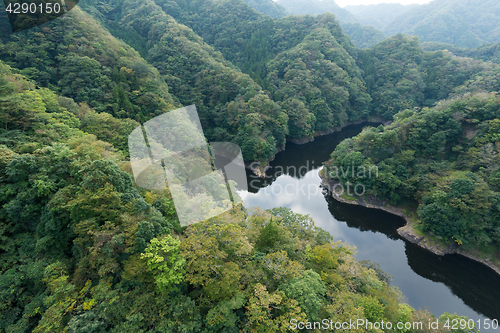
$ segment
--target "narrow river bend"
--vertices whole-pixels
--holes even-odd
[[[329,231],[334,237],[356,247],[358,260],[371,260],[380,264],[381,268],[393,276],[392,284],[400,289],[410,305],[417,309],[429,308],[432,313],[438,317],[444,312],[455,313],[474,319],[500,319],[500,276],[487,267],[458,255],[437,256],[401,238],[395,230],[405,223],[402,218],[383,211],[345,204],[334,200],[326,190],[321,187],[321,181],[318,174],[323,162],[328,160],[336,145],[344,139],[357,135],[368,123],[346,127],[342,131],[318,138],[313,142],[302,145],[288,143],[285,151],[278,154],[263,179],[248,173],[249,191],[244,197],[244,203],[247,208],[258,206],[266,209],[276,207],[285,206],[297,213],[308,214],[315,220],[317,226]]]

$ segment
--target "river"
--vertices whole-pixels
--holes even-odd
[[[266,209],[281,206],[287,207],[300,214],[309,214],[315,221],[316,225],[330,232],[336,240],[341,240],[357,248],[356,259],[361,260],[369,260],[379,263],[382,269],[393,276],[392,284],[401,290],[408,304],[417,309],[427,308],[438,317],[444,312],[455,313],[475,320],[500,319],[500,277],[494,271],[483,265],[458,255],[437,256],[401,238],[395,230],[405,224],[402,218],[383,211],[337,202],[321,185],[321,180],[318,174],[323,162],[328,160],[336,145],[344,139],[357,135],[368,123],[345,127],[342,131],[316,138],[313,142],[301,145],[288,143],[284,152],[280,152],[271,163],[265,179],[259,178],[248,172],[249,189],[243,195],[246,208],[258,206]]]

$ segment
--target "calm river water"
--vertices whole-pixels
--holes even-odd
[[[437,256],[406,241],[397,234],[396,229],[404,224],[404,219],[382,211],[340,203],[336,201],[322,187],[318,173],[323,162],[328,160],[336,145],[346,138],[356,135],[369,123],[349,126],[340,131],[327,136],[319,137],[313,142],[302,145],[288,144],[285,151],[278,154],[266,173],[267,179],[261,179],[248,172],[249,190],[244,199],[246,208],[258,206],[266,209],[283,206],[290,208],[296,213],[309,214],[315,221],[317,226],[329,231],[334,237],[356,247],[358,260],[371,260],[380,264],[381,268],[393,276],[392,284],[400,289],[410,305],[417,309],[429,308],[434,315],[439,316],[444,312],[455,313],[467,316],[472,319],[500,319],[500,276],[485,266],[457,255]]]

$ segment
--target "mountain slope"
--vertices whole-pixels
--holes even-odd
[[[337,5],[334,0],[312,0],[308,1],[298,0],[278,0],[277,3],[281,5],[290,13],[294,15],[303,15],[312,14],[314,15],[327,13],[329,12],[335,15],[338,20],[343,23],[356,23],[357,21],[355,17],[351,13],[345,9]]]
[[[77,7],[68,14],[46,25],[8,36],[2,35],[0,43],[0,59],[35,81],[41,86],[51,88],[65,96],[73,99],[78,103],[86,103],[100,112],[104,111],[120,118],[132,118],[138,121],[143,121],[173,109],[179,105],[175,98],[169,92],[168,86],[160,76],[157,70],[150,65],[131,47],[113,36],[96,21]]]
[[[418,4],[404,5],[397,3],[380,3],[382,4],[362,5],[346,5],[344,8],[354,15],[361,24],[372,26],[378,29],[382,30],[396,17],[401,14],[419,6]]]
[[[370,47],[384,39],[384,35],[383,32],[371,26],[371,23],[366,23],[358,19],[344,8],[339,7],[333,0],[324,1],[326,0],[305,1],[297,0],[280,0],[279,3],[285,7],[290,14],[301,15],[311,14],[315,15],[329,13],[334,14],[336,19],[340,22],[346,34],[349,35],[354,45],[361,48]]]
[[[46,88],[41,88],[0,61],[0,209],[0,331],[5,332],[70,332],[74,333],[97,332],[235,332],[246,329],[265,331],[272,327],[288,330],[291,319],[312,320],[321,314],[337,320],[346,320],[344,316],[351,315],[367,319],[362,308],[377,309],[381,321],[395,318],[431,320],[428,312],[415,310],[401,302],[401,292],[390,285],[389,276],[373,264],[363,265],[355,261],[353,248],[334,240],[326,231],[315,227],[311,217],[293,213],[288,207],[249,213],[239,206],[226,213],[184,229],[180,227],[168,191],[148,191],[136,188],[129,174],[121,170],[126,164],[109,144],[79,130],[79,121],[64,105],[69,101]],[[268,303],[281,307],[279,315],[266,315]],[[345,309],[345,301],[359,305]],[[8,143],[4,138],[17,138]],[[210,274],[215,266],[218,274]],[[325,265],[325,256],[330,264]]]
[[[287,12],[285,8],[279,4],[271,0],[244,0],[247,4],[259,12],[270,16],[274,18],[281,18],[286,16]]]
[[[260,68],[260,72],[267,75],[262,78],[263,86],[270,91],[273,99],[280,104],[283,110],[290,117],[289,137],[296,139],[311,136],[315,130],[328,130],[350,121],[359,119],[368,114],[368,104],[370,99],[366,92],[360,72],[355,62],[356,51],[332,14],[326,14],[315,17],[294,16],[276,20],[268,20],[264,18],[245,15],[244,7],[234,7],[235,2],[206,2],[202,10],[192,14],[196,19],[195,30],[200,32],[204,39],[212,42],[229,59],[239,64],[241,68],[251,70],[254,66]],[[215,16],[221,12],[227,13],[222,21],[213,22]],[[249,59],[250,67],[238,62],[239,59]],[[304,115],[307,121],[297,116],[299,113]],[[287,100],[287,96],[295,98],[293,101]],[[248,36],[246,40],[240,37],[245,34]],[[257,47],[252,47],[250,43],[255,43]],[[214,26],[221,30],[213,31]],[[227,31],[220,27],[228,26]],[[296,103],[300,99],[304,104]],[[261,57],[253,57],[254,53]]]
[[[458,56],[465,57],[469,57],[475,59],[492,62],[500,64],[500,43],[495,43],[491,44],[483,45],[477,48],[463,48],[457,47],[451,44],[440,43],[434,42],[426,42],[422,44],[423,49],[430,51],[445,50],[449,51]]]
[[[279,105],[274,102],[251,77],[243,73],[239,69],[224,58],[222,54],[206,43],[191,29],[179,23],[154,2],[149,0],[132,2],[126,1],[113,3],[111,16],[118,19],[120,24],[135,41],[144,46],[145,57],[159,72],[183,105],[196,104],[203,127],[209,140],[236,142],[242,149],[246,162],[258,161],[266,164],[284,145],[288,131],[287,124],[288,118]],[[270,17],[258,13],[242,1],[237,4],[243,7],[250,17],[261,17],[271,21]],[[185,18],[189,15],[174,3],[167,2],[162,5]],[[97,1],[94,6],[86,8],[87,11],[102,13],[102,7],[107,5]],[[107,17],[100,19],[105,22]]]
[[[497,65],[467,58],[456,57],[446,52],[424,52],[417,37],[415,36],[396,35],[385,40],[370,49],[363,50],[360,54],[359,64],[364,73],[364,77],[372,100],[371,111],[390,119],[395,114],[403,110],[428,106],[433,106],[436,102],[465,92],[494,91],[498,89],[495,83],[500,67]]]
[[[256,210],[249,214],[242,206],[203,222],[181,229],[168,191],[149,191],[135,187],[130,175],[123,171],[127,164],[111,145],[81,131],[79,121],[72,112],[74,103],[46,88],[41,88],[0,61],[0,181],[0,331],[5,332],[115,332],[219,332],[221,327],[227,332],[237,332],[246,328],[265,332],[271,327],[288,329],[291,319],[312,320],[321,314],[337,320],[345,320],[344,315],[356,314],[357,318],[366,318],[363,309],[377,309],[380,320],[430,318],[429,312],[415,310],[401,302],[401,293],[391,285],[389,276],[372,263],[363,265],[355,261],[353,249],[340,242],[333,242],[333,236],[315,226],[311,217],[293,213],[289,208],[275,208],[268,211]],[[280,305],[279,315],[266,315],[268,301],[260,300],[271,296],[271,304]],[[359,306],[345,309],[345,302],[359,302]],[[213,267],[217,268],[217,275],[211,274]],[[160,270],[154,263],[164,263]],[[335,300],[335,295],[341,295],[341,301]],[[325,256],[331,264],[325,265]]]
[[[141,6],[156,8],[155,17],[148,16],[143,9],[126,2],[121,8],[123,19],[122,24],[136,30],[152,47],[148,52],[147,59],[161,71],[176,95],[183,103],[192,102],[200,106],[210,135],[216,135],[217,139],[235,140],[246,150],[247,156],[259,156],[265,153],[261,150],[255,155],[246,147],[249,131],[240,131],[242,122],[248,128],[263,127],[243,115],[249,111],[247,105],[264,102],[268,107],[254,105],[252,109],[261,110],[261,114],[271,113],[260,118],[266,123],[277,121],[283,124],[292,126],[294,130],[281,131],[274,125],[264,125],[263,131],[272,134],[278,145],[284,140],[284,132],[292,139],[310,138],[316,130],[327,130],[367,115],[369,99],[359,70],[355,62],[356,51],[331,14],[315,17],[294,16],[276,20],[257,13],[242,1],[187,1],[157,0],[164,12],[176,13],[176,18],[189,25],[227,58],[258,80],[269,92],[269,97],[259,93],[260,87],[244,88],[244,99],[238,91],[234,96],[210,93],[210,96],[219,96],[207,105],[208,98],[195,100],[194,96],[206,96],[213,85],[207,83],[205,87],[195,87],[196,94],[188,95],[191,88],[182,87],[181,80],[188,78],[193,83],[207,75],[206,71],[195,73],[191,68],[202,68],[206,66],[191,60],[183,63],[169,64],[177,58],[173,53],[184,52],[187,46],[175,46],[182,38],[168,39],[160,34],[152,36],[151,31],[168,31],[173,29],[174,21],[165,14],[159,15],[160,11],[152,2],[144,2]],[[315,72],[291,70],[286,65],[309,63],[307,56],[310,52],[319,63],[314,65]],[[301,109],[307,116],[307,121],[297,118],[296,100],[292,104],[284,102],[284,97],[293,93],[294,97],[301,101]],[[227,67],[226,71],[234,71],[231,64],[218,55],[208,55],[198,58],[204,61],[216,61]],[[196,53],[213,49],[199,40],[191,32],[192,37],[190,42]],[[309,82],[297,96],[298,86],[291,82],[298,82],[303,74]],[[277,111],[264,111],[270,106],[276,110],[277,104],[288,119],[281,117]],[[225,77],[234,79],[246,77],[235,73]],[[227,81],[224,85],[226,90],[233,85],[241,83]],[[294,55],[295,47],[303,50],[300,56]],[[160,20],[170,23],[160,28]],[[281,66],[276,76],[270,72],[274,71]],[[165,55],[173,57],[167,63]],[[177,76],[177,81],[172,81],[171,75]],[[318,53],[316,45],[323,45]],[[339,76],[335,78],[334,71],[339,71]],[[168,33],[176,36],[183,35],[179,33]],[[261,97],[253,98],[255,93]],[[330,45],[329,51],[324,45]]]
[[[399,33],[417,34],[423,41],[447,43],[462,47],[476,47],[482,44],[496,42],[500,41],[500,27],[498,24],[500,17],[500,2],[493,0],[436,0],[431,3],[414,8],[396,17],[383,31],[388,35],[393,35]]]
[[[361,73],[357,67],[354,60],[338,42],[328,29],[317,29],[310,34],[297,46],[280,54],[273,60],[268,63],[268,79],[270,83],[274,99],[281,102],[282,107],[289,112],[290,122],[290,136],[297,138],[312,136],[312,132],[306,128],[325,131],[342,125],[349,121],[357,120],[368,116],[371,98],[366,92]],[[299,110],[309,110],[303,114],[299,114]]]
[[[366,186],[367,193],[393,205],[406,204],[406,207],[417,207],[416,219],[412,218],[412,227],[444,240],[451,246],[462,245],[468,250],[485,246],[494,246],[487,256],[495,260],[500,242],[500,190],[499,151],[500,97],[495,93],[479,93],[443,101],[433,108],[425,108],[418,112],[406,110],[395,115],[395,122],[388,126],[365,130],[359,135],[338,145],[327,165],[327,178],[344,183],[359,183]],[[378,166],[377,177],[367,178],[335,173],[336,168],[345,167],[352,164],[356,168],[363,166],[367,168]]]
[[[358,23],[343,23],[342,27],[345,34],[349,35],[353,44],[357,47],[362,48],[366,48],[371,47],[381,41],[385,39],[385,37],[383,32],[371,26],[366,25],[362,25]]]
[[[305,16],[292,16],[283,18],[279,20],[274,20],[264,15],[257,13],[241,0],[219,1],[211,0],[207,1],[197,0],[182,1],[178,0],[155,0],[157,4],[162,7],[165,13],[170,13],[175,19],[191,28],[202,37],[204,41],[223,53],[224,57],[242,69],[265,87],[265,83],[259,80],[266,78],[265,66],[261,65],[275,57],[281,52],[285,51],[297,45],[313,30],[327,25],[339,42],[351,55],[355,55],[356,51],[348,39],[342,32],[341,28],[331,15],[327,19],[319,17]]]

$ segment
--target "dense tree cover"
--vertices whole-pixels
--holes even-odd
[[[383,127],[367,129],[353,139],[346,140],[338,146],[327,164],[333,172],[329,177],[345,183],[360,183],[366,186],[368,193],[376,196],[395,205],[407,202],[418,203],[418,215],[420,219],[420,228],[424,231],[429,231],[448,241],[454,241],[458,244],[470,247],[485,245],[499,246],[500,240],[500,229],[499,136],[500,98],[497,93],[478,93],[443,101],[433,108],[424,108],[420,111],[405,110],[395,115],[393,124]],[[378,176],[363,174],[361,165],[368,169],[378,167]],[[354,168],[355,172],[335,173],[336,168]]]
[[[488,61],[500,64],[500,43],[496,43],[483,45],[476,48],[465,48],[457,47],[451,44],[442,43],[434,42],[423,42],[422,46],[424,50],[431,51],[445,50],[451,52],[455,55],[463,57],[467,57],[479,60]]]
[[[300,44],[288,51],[282,53],[268,65],[268,77],[275,101],[280,101],[285,110],[290,110],[289,117],[290,136],[298,138],[311,135],[313,130],[326,130],[343,124],[349,120],[356,120],[367,116],[369,112],[370,97],[366,92],[359,69],[355,65],[354,59],[339,45],[328,29],[317,29],[312,33]]]
[[[335,17],[340,23],[346,34],[350,36],[353,44],[358,47],[368,47],[373,45],[382,40],[384,36],[383,33],[373,27],[358,25],[356,20],[348,12],[336,5],[334,1],[323,1],[307,2],[284,0],[283,5],[287,6],[290,13],[297,15],[303,15],[310,14],[315,15],[320,14],[333,13]],[[276,56],[278,52],[283,51],[283,47],[289,48],[294,46],[298,36],[301,40],[305,35],[299,36],[295,34],[310,31],[309,27],[298,20],[289,17],[289,18],[275,22],[264,31],[263,27],[246,31],[254,31],[251,38],[253,43],[261,41],[259,48],[266,44],[272,49],[269,57],[272,55]],[[241,58],[246,59],[244,56],[233,57],[234,50],[231,52],[225,52],[221,49],[226,58],[241,66],[240,64]],[[253,52],[255,45],[249,45],[244,48],[245,55],[251,53],[254,58]],[[196,30],[200,35],[206,34],[206,27],[204,29]],[[288,45],[284,44],[284,38],[288,39],[293,43]],[[245,31],[249,26],[249,22],[245,22]],[[253,73],[259,68],[252,68]],[[291,24],[296,25],[290,30]],[[345,44],[339,41],[343,46],[347,48]],[[335,33],[335,36],[339,37],[339,33]],[[261,50],[256,54],[263,54]],[[243,66],[244,70],[249,64]],[[261,55],[262,59],[268,58]],[[286,29],[282,33],[281,29]],[[239,25],[243,24],[240,20]],[[340,29],[336,26],[336,30]],[[233,22],[238,24],[238,21]],[[277,34],[277,37],[272,36]]]
[[[363,25],[358,23],[343,23],[342,26],[344,33],[350,36],[352,42],[356,47],[363,48],[367,48],[373,46],[384,39],[385,39],[384,33],[376,28],[367,25]]]
[[[193,29],[204,41],[222,53],[224,57],[248,74],[260,84],[263,84],[262,79],[265,75],[265,63],[279,52],[284,50],[292,45],[296,45],[306,35],[308,30],[296,29],[296,34],[291,39],[287,31],[283,31],[281,38],[271,42],[276,30],[274,26],[276,21],[270,17],[257,12],[242,0],[222,1],[213,1],[191,0],[187,1],[171,0],[155,0],[165,13],[172,16],[179,22]],[[305,20],[299,19],[292,20],[291,26],[296,25],[300,27],[310,26],[315,23],[312,17]],[[275,49],[278,42],[282,44],[280,50]]]
[[[152,1],[141,1],[137,2],[125,2],[121,8],[123,18],[121,24],[132,29],[143,38],[148,41],[147,58],[160,72],[172,91],[183,105],[196,104],[208,140],[237,142],[242,148],[243,156],[248,161],[260,161],[266,163],[284,144],[288,130],[287,126],[288,118],[281,108],[263,92],[262,88],[251,79],[225,60],[221,53],[216,51],[190,29],[178,23]]]
[[[320,14],[331,13],[335,15],[340,22],[345,23],[355,23],[358,21],[356,19],[350,12],[336,4],[334,0],[312,0],[308,1],[298,0],[277,0],[278,4],[282,5],[288,12],[294,15],[300,15],[311,14],[315,15]]]
[[[471,0],[467,1],[457,0],[436,0],[427,4],[416,7],[399,15],[391,21],[389,25],[385,27],[384,32],[388,36],[400,33],[406,33],[418,35],[422,41],[431,42],[438,42],[452,44],[459,47],[476,47],[486,43],[491,43],[500,41],[500,30],[498,26],[500,3],[495,0]]]
[[[432,105],[439,99],[472,92],[500,90],[498,66],[469,59],[454,57],[445,52],[424,52],[415,38],[396,36],[368,50],[357,50],[332,15],[286,17],[277,21],[254,10],[243,1],[157,0],[88,1],[65,16],[44,26],[14,35],[1,34],[0,68],[0,330],[11,332],[246,332],[288,331],[290,319],[304,320],[365,318],[372,321],[428,321],[433,315],[401,303],[401,294],[388,283],[390,279],[373,264],[357,263],[349,246],[333,242],[330,235],[315,227],[311,218],[283,209],[249,212],[238,206],[225,215],[182,229],[179,224],[169,191],[147,191],[136,188],[128,173],[127,136],[139,123],[183,105],[196,104],[209,140],[238,142],[246,160],[267,163],[284,144],[287,137],[304,138],[374,113],[397,120],[391,127],[363,132],[358,138],[344,142],[334,153],[331,166],[378,165],[381,178],[366,181],[371,193],[396,203],[410,199],[419,202],[422,228],[465,245],[498,243],[498,224],[498,97],[490,94],[472,95],[417,112],[410,108]]]
[[[293,138],[309,136],[315,131],[330,128],[348,120],[355,120],[366,114],[364,106],[369,99],[365,94],[363,77],[357,75],[358,70],[350,57],[357,59],[366,80],[372,99],[371,110],[388,118],[407,107],[422,106],[431,106],[439,100],[448,97],[458,86],[480,74],[487,78],[492,78],[492,67],[478,62],[456,58],[444,53],[433,54],[423,52],[418,39],[400,36],[394,37],[367,51],[362,51],[359,57],[331,15],[312,17],[289,17],[279,20],[273,20],[254,14],[238,1],[206,2],[200,3],[194,0],[188,2],[170,1],[161,5],[167,12],[180,13],[176,16],[195,30],[209,43],[218,49],[229,59],[261,83],[263,87],[271,93],[270,97],[280,105],[289,118],[288,135]],[[339,56],[329,57],[319,45],[333,45]],[[329,77],[339,66],[347,73],[347,77],[340,73],[334,75],[335,79]],[[357,115],[346,113],[350,109],[356,109]],[[347,97],[351,102],[346,106]],[[304,34],[298,36],[296,30]],[[252,70],[259,67],[258,73]],[[354,100],[362,101],[357,105]],[[292,100],[286,97],[294,96]]]
[[[315,227],[311,217],[293,213],[287,208],[247,211],[239,206],[216,218],[184,228],[180,227],[168,191],[149,191],[136,188],[127,170],[127,164],[113,146],[81,130],[76,103],[45,88],[39,88],[0,61],[0,110],[1,118],[0,172],[0,330],[7,332],[267,332],[288,332],[291,319],[303,321],[325,318],[342,321],[351,318],[392,321],[428,320],[434,318],[428,312],[418,311],[401,302],[401,293],[390,285],[386,275],[372,268],[377,266],[357,263],[354,258],[354,249],[340,242],[334,242],[327,232]]]
[[[333,128],[349,120],[356,120],[367,114],[369,99],[359,70],[354,60],[357,52],[332,15],[297,17],[274,20],[253,10],[242,1],[188,1],[159,0],[138,2],[124,2],[110,13],[115,16],[122,17],[121,24],[134,31],[132,37],[139,35],[143,42],[134,43],[145,45],[146,59],[158,69],[182,104],[197,104],[208,139],[237,142],[242,148],[244,157],[247,161],[256,160],[267,162],[284,143],[287,135],[293,138],[310,137],[315,131]],[[263,84],[267,93],[250,78],[242,73],[204,41],[212,45],[226,57]],[[317,64],[299,69],[301,63],[307,62],[308,51],[314,53]],[[190,26],[203,37],[203,41],[193,32],[178,23],[166,13],[172,14],[176,19]],[[102,4],[98,3],[86,10],[103,13]],[[295,70],[285,64],[291,60],[297,64]],[[297,89],[307,92],[302,96],[297,95]],[[294,95],[295,100],[286,100],[286,95]],[[299,56],[295,49],[305,50]],[[156,31],[168,31],[163,34]],[[298,82],[302,87],[292,82]]]
[[[120,266],[119,256],[130,247],[124,244],[132,237],[146,241],[171,225],[163,216],[144,201],[133,186],[130,176],[121,170],[118,164],[121,157],[109,143],[97,140],[94,135],[87,134],[79,129],[80,121],[64,106],[74,104],[45,88],[37,89],[33,83],[15,73],[7,66],[0,62],[0,110],[2,126],[0,152],[1,168],[0,175],[1,272],[0,293],[2,308],[0,320],[2,331],[29,332],[39,324],[37,331],[46,331],[49,327],[56,328],[73,302],[71,298],[79,296],[64,274],[67,269],[72,269],[74,281],[116,273]],[[138,251],[143,250],[137,241]],[[137,225],[142,219],[144,226]]]
[[[337,70],[346,71],[352,82],[343,74],[330,83],[319,67],[314,74],[304,73],[313,80],[311,90],[320,88],[334,91],[313,92],[305,103],[304,112],[294,107],[301,97],[291,103],[276,103],[271,93],[267,94],[249,76],[242,73],[192,31],[179,24],[152,1],[136,2],[125,2],[109,4],[89,2],[84,8],[104,22],[114,18],[123,26],[120,36],[129,36],[125,40],[132,45],[137,45],[144,56],[154,68],[128,46],[114,38],[94,20],[78,9],[63,18],[44,27],[5,38],[0,49],[2,59],[38,83],[75,100],[82,112],[82,123],[88,131],[117,145],[118,149],[124,149],[124,141],[110,136],[110,130],[118,131],[126,136],[136,123],[131,120],[118,121],[107,114],[123,119],[130,118],[142,122],[180,105],[196,104],[209,140],[236,142],[242,147],[245,160],[266,162],[284,145],[287,134],[295,138],[311,136],[317,129],[326,129],[360,117],[345,117],[360,104],[359,114],[365,114],[366,104],[362,79],[351,55],[355,55],[355,50],[332,16],[314,17],[294,17],[276,21],[255,12],[243,2],[203,3],[214,11],[221,11],[225,5],[228,11],[239,7],[241,12],[249,17],[243,23],[253,22],[256,29],[264,28],[267,21],[273,33],[253,31],[271,40],[266,57],[273,59],[278,53],[302,42],[305,49],[319,35],[314,29],[325,29],[321,37],[329,45],[334,45],[339,49],[320,64],[327,67],[330,77]],[[266,45],[262,40],[250,38],[251,42],[236,52],[232,41],[239,34],[231,34],[227,25],[222,25],[224,35],[211,36],[220,45],[232,45],[224,51],[244,56],[244,52],[256,43]],[[238,27],[246,35],[251,30],[242,25],[239,10],[230,20],[221,15],[215,19]],[[267,76],[268,67],[257,58],[247,62],[260,69],[264,78],[260,80],[270,86]],[[187,19],[196,17],[201,12],[181,10],[178,17]],[[207,16],[197,28],[206,28],[209,22],[215,28],[220,22],[209,21]],[[178,5],[172,1],[158,1],[165,9]],[[289,38],[293,31],[301,31],[302,36]],[[310,114],[304,122],[298,115],[302,112]],[[288,118],[291,117],[292,135],[288,129]],[[83,102],[98,112],[87,111]],[[335,97],[327,106],[324,99]],[[116,32],[114,24],[108,24],[110,30]],[[324,116],[332,120],[326,123],[322,122]],[[322,113],[316,122],[313,115]],[[362,92],[359,99],[355,91]],[[305,41],[307,34],[314,34]],[[254,54],[259,54],[259,49],[255,49]],[[324,57],[320,51],[317,56]]]
[[[418,7],[419,5],[415,4],[405,5],[398,3],[378,3],[380,4],[362,5],[346,5],[344,8],[355,16],[360,24],[372,26],[378,29],[382,30],[395,18],[399,15],[411,9]]]
[[[367,115],[367,106],[370,98],[366,93],[361,74],[353,58],[357,53],[332,15],[328,14],[316,18],[310,17],[292,17],[279,20],[270,20],[265,17],[256,15],[238,2],[214,2],[208,1],[193,8],[202,8],[195,11],[180,11],[185,14],[191,13],[188,19],[179,14],[180,19],[188,21],[208,42],[213,41],[214,46],[221,50],[223,54],[251,72],[252,68],[239,61],[239,58],[247,59],[247,62],[259,67],[262,75],[267,74],[262,81],[270,92],[272,100],[277,101],[288,118],[288,135],[293,138],[309,137],[316,130],[324,130],[338,126],[349,120],[356,120]],[[171,1],[163,5],[163,9],[176,5]],[[253,58],[253,54],[259,54],[266,61],[259,61],[260,58]],[[301,32],[305,36],[296,38],[295,31]],[[251,47],[255,40],[259,44],[259,49]],[[267,45],[266,50],[262,53],[260,48]],[[294,96],[292,101],[286,96]],[[310,59],[312,54],[314,64]],[[155,61],[150,61],[158,67]],[[182,5],[179,1],[178,8]]]
[[[287,15],[286,9],[282,6],[272,0],[244,0],[247,4],[259,12],[270,16],[274,18],[281,18]]]
[[[478,89],[492,91],[496,77],[492,68],[479,62],[454,58],[444,53],[433,55],[423,52],[417,40],[401,36],[393,37],[368,50],[357,51],[332,14],[287,17],[277,20],[257,12],[243,1],[157,0],[121,1],[86,1],[83,8],[99,20],[94,20],[78,8],[57,21],[21,34],[4,37],[0,49],[0,58],[43,86],[77,101],[84,130],[112,143],[120,150],[126,149],[123,139],[137,124],[181,105],[195,104],[199,111],[203,126],[209,140],[235,142],[242,147],[245,160],[266,163],[284,146],[287,137],[295,139],[303,138],[367,116],[370,112],[389,118],[399,111],[409,107],[431,105],[453,92],[457,94]],[[113,37],[102,25],[140,51],[141,56],[129,46]],[[112,130],[122,134],[119,139],[110,134]],[[485,80],[473,81],[479,73]],[[457,89],[464,82],[469,86]]]
[[[117,40],[94,20],[77,7],[68,14],[42,27],[8,36],[3,34],[0,46],[0,59],[15,68],[41,86],[49,88],[79,103],[83,102],[100,112],[106,112],[120,118],[132,118],[138,121],[143,121],[152,117],[173,109],[180,104],[169,94],[167,86],[156,69],[149,65],[128,45]]]
[[[267,76],[265,64],[274,58],[281,52],[288,50],[303,41],[306,36],[316,29],[321,28],[328,28],[337,40],[353,57],[356,53],[349,40],[342,32],[340,25],[336,22],[332,24],[334,20],[332,15],[315,17],[311,16],[292,16],[278,20],[274,20],[264,15],[257,13],[241,0],[221,1],[212,1],[191,0],[187,1],[173,0],[155,0],[162,8],[180,22],[190,27],[208,43],[223,53],[224,57],[252,76],[258,83],[267,88],[266,82],[262,80]]]
[[[66,140],[82,132],[76,130],[80,124],[79,120],[63,105],[74,104],[72,100],[58,96],[46,88],[36,89],[35,83],[29,81],[21,75],[15,74],[10,67],[0,61],[0,102],[0,126],[2,145],[15,145],[27,152],[33,151],[54,140]]]
[[[150,65],[128,46],[114,38],[94,20],[77,9],[62,19],[43,28],[7,38],[1,46],[1,58],[43,86],[47,86],[80,103],[86,103],[102,114],[98,116],[91,112],[85,116],[84,123],[88,126],[94,126],[103,120],[109,127],[122,132],[134,128],[120,123],[109,124],[109,118],[103,111],[120,118],[132,118],[141,122],[172,109],[180,104],[169,92],[168,82],[183,105],[197,104],[209,138],[218,141],[231,141],[239,143],[244,149],[244,157],[250,161],[258,160],[267,162],[284,143],[287,132],[287,115],[281,111],[279,106],[267,97],[253,80],[239,71],[191,31],[175,22],[170,16],[151,17],[140,14],[128,18],[128,35],[135,39],[134,45],[142,45],[141,50],[160,71]],[[151,3],[127,3],[124,11],[133,11],[142,5],[143,10],[155,4]],[[149,29],[157,29],[163,24],[166,34],[149,36]],[[175,46],[169,44],[170,38],[178,35]],[[149,19],[148,25],[138,26],[145,22],[144,17]],[[101,127],[100,134],[105,135],[105,130]],[[113,140],[121,145],[125,141]],[[200,53],[193,58],[193,52]],[[157,44],[163,36],[162,44]],[[172,56],[167,58],[163,52]]]
[[[368,90],[372,98],[372,111],[387,118],[391,117],[398,112],[410,108],[426,106],[433,106],[437,101],[466,92],[491,91],[497,91],[497,81],[499,67],[495,64],[487,63],[466,58],[455,57],[447,52],[424,52],[417,37],[413,37],[400,34],[389,38],[376,45],[372,48],[361,51],[359,65],[363,71]]]

